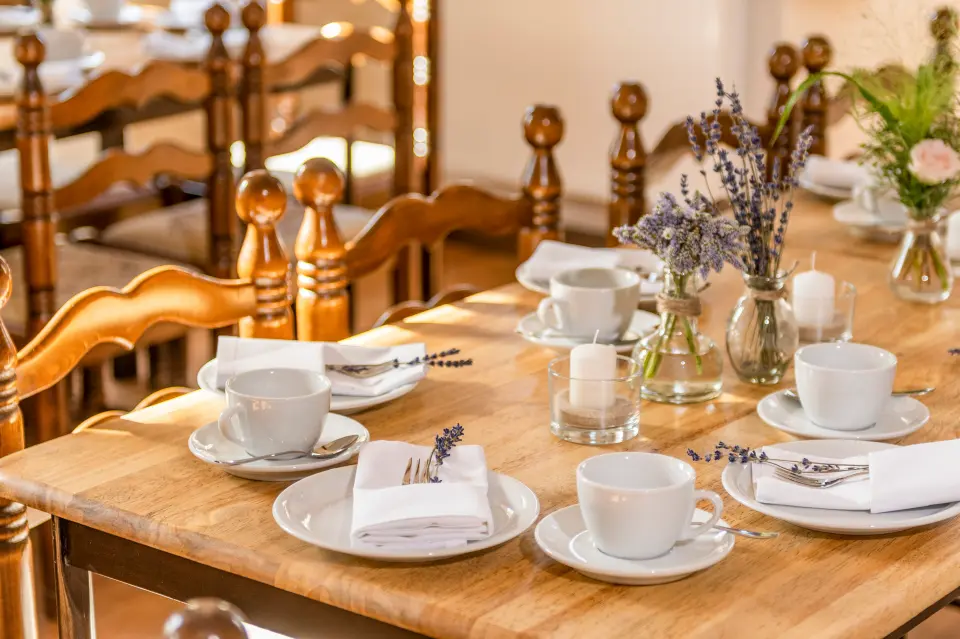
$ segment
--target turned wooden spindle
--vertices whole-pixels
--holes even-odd
[[[621,83],[616,86],[611,101],[612,113],[620,124],[618,136],[611,149],[610,155],[611,173],[611,197],[608,210],[607,246],[614,246],[618,244],[611,232],[615,227],[635,223],[645,213],[645,201],[644,197],[646,154],[638,127],[638,122],[646,116],[648,102],[646,92],[640,83]]]
[[[413,159],[414,133],[413,111],[414,91],[413,64],[414,52],[413,39],[414,29],[406,1],[401,1],[394,31],[395,56],[393,66],[393,95],[396,123],[394,139],[395,153],[394,195],[419,192],[423,185],[414,183],[413,172],[414,163]]]
[[[799,69],[800,59],[797,50],[791,45],[782,43],[775,46],[770,53],[768,63],[770,73],[776,84],[775,90],[768,112],[768,130],[771,135],[776,128],[792,90],[791,85],[792,79]],[[796,133],[794,125],[796,112],[795,110],[777,140],[769,142],[767,165],[768,177],[772,175],[775,161],[779,160],[781,177],[785,174],[796,137]]]
[[[229,73],[231,62],[223,41],[223,35],[230,25],[230,14],[221,4],[214,4],[205,13],[205,24],[211,35],[211,45],[204,64],[211,81],[210,93],[205,100],[208,122],[207,128],[208,148],[212,154],[213,166],[209,179],[207,192],[210,229],[208,254],[210,258],[209,272],[218,277],[231,277],[234,272],[234,227],[233,208],[234,178],[230,154],[230,146],[235,139],[233,120],[234,115]]]
[[[297,338],[301,341],[335,341],[350,336],[350,307],[347,289],[348,282],[345,247],[334,220],[333,207],[342,197],[344,189],[344,175],[334,163],[324,158],[314,158],[304,163],[298,170],[294,179],[294,194],[304,208],[304,218],[297,237],[295,248],[298,288],[296,300]]]
[[[34,607],[32,599],[32,587],[28,587],[30,566],[28,548],[29,533],[25,508],[22,504],[0,499],[0,637],[18,639],[31,636],[35,621],[31,617]],[[0,319],[0,458],[24,449],[24,433],[22,416],[19,409],[16,382],[17,351],[7,330]],[[12,289],[12,275],[8,264],[0,257],[0,310],[9,302]]]
[[[246,620],[241,612],[231,604],[215,598],[199,598],[188,601],[183,610],[175,613],[168,618],[164,626],[164,639],[246,639],[248,635],[243,624]]]
[[[248,32],[248,39],[242,58],[243,73],[239,89],[239,99],[241,107],[242,129],[242,137],[245,147],[244,173],[264,168],[264,142],[268,126],[265,108],[266,100],[266,90],[263,81],[263,69],[265,62],[265,55],[259,32],[266,23],[266,11],[259,0],[250,0],[242,10],[242,21]]]
[[[829,100],[824,87],[822,81],[817,81],[809,87],[805,93],[801,102],[802,108],[802,118],[801,131],[811,126],[812,140],[810,153],[825,156],[827,155],[827,112],[829,104]],[[819,35],[808,37],[803,43],[802,52],[804,66],[809,74],[814,74],[820,72],[830,63],[832,56],[832,48],[826,38]]]
[[[955,9],[945,6],[936,10],[931,19],[930,31],[935,40],[935,55],[938,60],[953,61],[953,42],[958,32],[958,15]]]
[[[289,258],[275,227],[284,214],[287,200],[282,184],[265,170],[257,170],[244,175],[238,185],[236,199],[237,214],[247,225],[246,233],[238,256],[237,271],[240,278],[252,280],[256,284],[257,296],[257,312],[255,316],[244,318],[239,325],[239,332],[242,337],[256,337],[280,339],[293,339],[294,334],[290,292],[291,272]]]
[[[525,139],[533,148],[534,153],[525,170],[522,182],[524,194],[532,202],[533,210],[532,226],[522,229],[519,236],[518,256],[521,261],[528,259],[541,240],[548,239],[562,239],[559,229],[560,199],[562,192],[561,177],[552,151],[563,138],[563,122],[558,109],[552,106],[539,105],[528,108],[523,121]]]

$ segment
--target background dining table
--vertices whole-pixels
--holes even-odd
[[[806,530],[745,508],[723,493],[719,482],[724,463],[697,465],[698,485],[724,495],[726,521],[734,527],[781,532],[775,541],[738,540],[732,554],[714,567],[671,584],[628,588],[594,581],[549,559],[535,544],[532,529],[500,547],[454,559],[416,564],[376,562],[319,549],[285,534],[272,519],[272,502],[287,484],[250,481],[231,476],[194,458],[186,447],[190,432],[216,419],[224,400],[213,392],[197,392],[0,459],[0,495],[54,515],[67,567],[67,627],[86,628],[90,570],[181,600],[196,596],[218,596],[239,606],[255,624],[298,637],[320,637],[333,624],[352,624],[353,636],[510,637],[562,637],[645,636],[699,638],[753,636],[799,638],[898,637],[960,594],[960,522],[950,521],[921,529],[869,537],[851,537]],[[376,438],[427,444],[440,429],[462,423],[467,443],[484,445],[490,469],[519,479],[537,493],[543,515],[576,502],[575,467],[589,456],[616,451],[654,451],[686,459],[686,448],[707,449],[719,440],[753,447],[795,439],[761,422],[755,407],[764,395],[793,383],[792,371],[779,387],[751,386],[738,381],[727,363],[723,396],[712,402],[685,406],[643,403],[640,436],[626,443],[598,448],[563,442],[550,434],[546,366],[558,353],[530,344],[514,331],[519,319],[534,310],[541,297],[513,283],[349,339],[372,346],[425,341],[429,352],[458,347],[473,367],[432,369],[412,394],[356,416]],[[955,438],[960,431],[956,359],[947,350],[960,344],[960,305],[955,298],[935,307],[896,301],[885,282],[893,245],[867,244],[852,237],[830,217],[830,205],[804,196],[797,205],[787,237],[789,259],[809,268],[810,251],[817,250],[817,267],[858,288],[854,340],[890,349],[898,358],[897,386],[937,386],[923,401],[933,413],[930,422],[898,444]],[[727,317],[743,288],[739,274],[727,268],[704,293],[703,331],[722,345]]]

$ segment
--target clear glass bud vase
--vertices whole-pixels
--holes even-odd
[[[948,299],[951,293],[953,284],[953,275],[938,228],[942,216],[936,215],[925,219],[910,219],[892,265],[889,280],[890,287],[897,297],[910,301],[931,304],[939,303]]]
[[[696,288],[697,278],[691,274],[679,274],[665,269],[663,289],[658,297],[658,308],[661,318],[659,329],[638,342],[633,352],[633,359],[644,369],[640,395],[645,399],[664,403],[683,404],[704,401],[718,397],[722,388],[721,376],[723,363],[722,352],[711,339],[699,332],[697,318],[700,313],[700,304]]]
[[[741,380],[753,384],[776,384],[780,382],[790,364],[799,343],[799,330],[792,309],[786,299],[785,281],[789,274],[783,273],[777,277],[753,276],[743,275],[747,291],[738,301],[731,315],[726,332],[726,347],[732,366]]]

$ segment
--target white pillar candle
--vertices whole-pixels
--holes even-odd
[[[815,270],[815,253],[809,271],[799,273],[794,276],[792,297],[794,314],[799,326],[818,327],[828,326],[833,322],[835,305],[835,279],[827,273]]]
[[[947,249],[948,257],[953,261],[960,261],[960,211],[956,211],[949,216],[947,226]]]
[[[573,407],[599,409],[612,407],[615,402],[615,392],[613,380],[616,376],[617,353],[613,345],[595,344],[581,344],[572,349],[570,356],[570,384],[569,391],[570,403]],[[603,381],[587,381],[589,380],[605,380]]]

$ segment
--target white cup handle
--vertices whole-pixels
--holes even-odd
[[[559,302],[553,298],[545,298],[540,303],[537,310],[537,315],[541,323],[548,328],[557,331],[563,331],[563,324],[560,313],[558,308]]]
[[[715,525],[722,515],[723,507],[723,503],[719,495],[713,491],[701,490],[694,490],[694,497],[695,503],[701,500],[711,501],[713,508],[713,512],[711,517],[708,521],[697,524],[688,524],[681,535],[681,540],[688,540],[707,532]]]
[[[242,414],[244,411],[243,406],[235,405],[226,407],[221,413],[218,419],[218,428],[222,436],[226,439],[238,445],[243,446],[238,435],[234,431],[234,427],[233,418]]]

